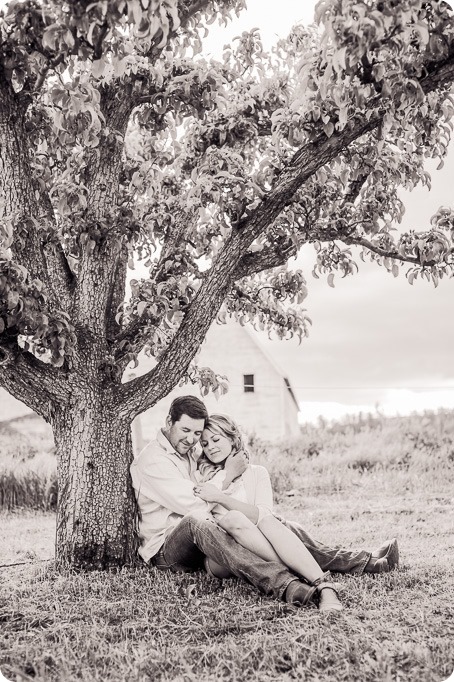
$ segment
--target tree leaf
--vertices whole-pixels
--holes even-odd
[[[146,309],[148,304],[146,301],[142,300],[137,304],[137,313],[140,318]]]

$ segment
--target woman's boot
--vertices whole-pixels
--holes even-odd
[[[340,587],[340,583],[330,582],[331,574],[327,572],[322,576],[311,583],[317,589],[319,596],[319,609],[322,612],[337,611],[343,610],[343,607],[338,597],[338,591]]]

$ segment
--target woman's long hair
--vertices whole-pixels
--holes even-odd
[[[244,437],[239,428],[233,420],[226,415],[220,414],[213,414],[207,420],[204,428],[209,430],[213,433],[217,433],[228,438],[232,444],[232,455],[242,450],[246,455],[249,461],[250,457],[244,441]],[[198,460],[198,469],[206,481],[218,471],[224,468],[225,461],[218,464],[212,463],[206,455],[202,453]]]

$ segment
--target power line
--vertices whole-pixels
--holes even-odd
[[[379,386],[320,386],[296,385],[292,382],[290,387],[301,390],[380,390],[406,390],[410,391],[421,390],[437,390],[454,391],[454,386],[403,386],[387,386],[383,385]],[[256,390],[262,388],[277,388],[276,384],[256,384],[255,386]],[[243,387],[244,384],[228,382],[229,387]]]

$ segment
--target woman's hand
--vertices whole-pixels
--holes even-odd
[[[212,484],[207,482],[194,487],[194,494],[202,499],[207,502],[219,502],[221,494],[218,488]]]

